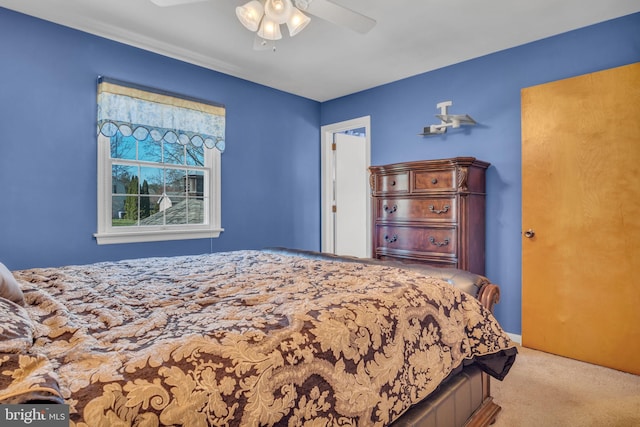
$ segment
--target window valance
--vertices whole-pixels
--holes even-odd
[[[225,147],[225,107],[218,104],[186,97],[106,78],[101,76],[98,80],[98,133],[110,137],[119,133],[126,137],[131,136],[140,141],[150,138],[157,142],[176,143],[183,145],[191,144],[197,147],[216,148],[223,153]]]

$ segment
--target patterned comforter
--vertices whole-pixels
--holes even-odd
[[[25,294],[25,308],[0,298],[0,402],[15,403],[25,399],[58,400],[70,405],[71,426],[219,426],[301,425],[380,426],[390,424],[412,405],[431,393],[452,371],[466,361],[497,358],[502,370],[492,374],[504,377],[515,357],[514,345],[491,314],[476,299],[435,278],[425,277],[417,271],[357,262],[342,262],[271,251],[237,251],[204,255],[145,259],[13,272]]]

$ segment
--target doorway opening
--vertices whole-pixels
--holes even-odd
[[[322,174],[321,181],[322,251],[339,255],[371,257],[371,210],[369,176],[371,138],[370,137],[370,115],[359,118],[327,125],[321,127],[321,166]]]

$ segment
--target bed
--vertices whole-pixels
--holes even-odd
[[[20,287],[20,295],[0,297],[0,403],[63,403],[69,405],[71,426],[160,425],[206,426],[327,425],[366,426],[452,425],[446,418],[462,414],[436,416],[445,406],[468,406],[459,425],[484,425],[492,422],[499,408],[490,398],[487,374],[502,380],[515,360],[517,349],[490,312],[500,292],[484,278],[474,275],[466,291],[452,285],[456,277],[471,273],[415,267],[301,251],[274,248],[161,258],[147,258],[56,268],[29,269],[11,272]]]

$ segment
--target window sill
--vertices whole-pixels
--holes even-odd
[[[218,238],[220,234],[225,229],[220,229],[180,230],[137,231],[123,232],[95,233],[94,236],[96,238],[98,245],[147,242],[194,239],[207,238]]]

